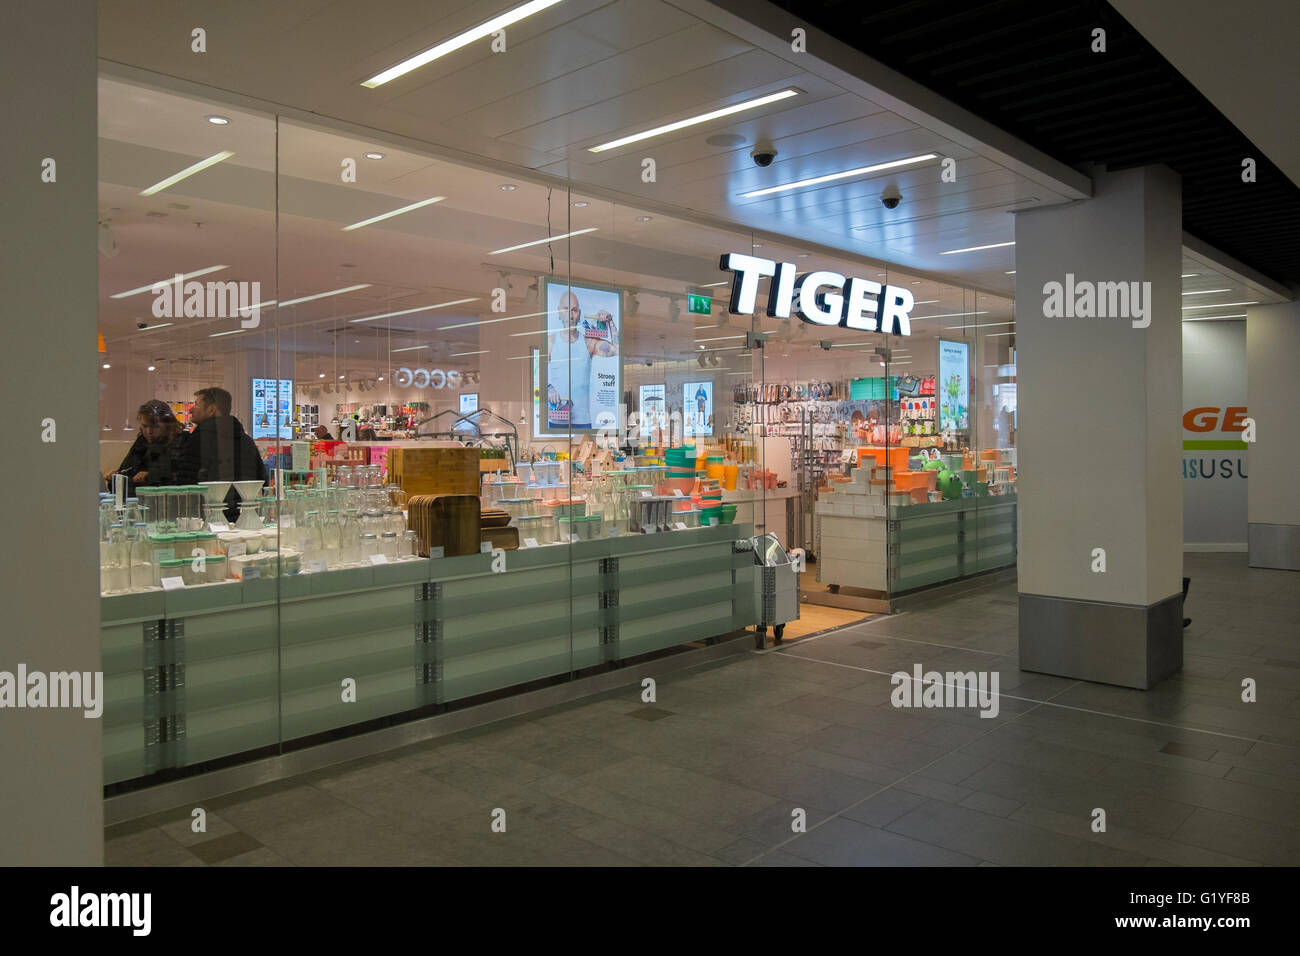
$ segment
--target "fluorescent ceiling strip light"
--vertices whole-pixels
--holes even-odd
[[[237,329],[210,334],[209,337],[218,337],[233,334],[237,334],[247,330],[241,329]]]
[[[175,323],[169,322],[165,323],[160,323],[148,326],[137,331],[141,332],[147,332],[166,327],[172,326]]]
[[[952,250],[938,253],[941,255],[947,255],[986,250],[988,249],[1001,248],[1015,245],[1015,241],[1006,242]]]
[[[928,153],[902,159],[857,168],[742,193],[740,198],[752,198],[864,175],[933,160],[939,158],[937,154]],[[852,227],[858,229],[869,228],[865,226]]]
[[[705,284],[700,285],[699,287],[704,288],[710,288],[722,286],[731,284],[731,280],[724,280],[724,281]]]
[[[746,335],[743,334],[739,335],[734,335],[718,337],[713,337],[701,339],[696,339],[695,342],[698,343],[726,340],[742,339],[746,337]]]
[[[913,306],[924,304],[936,304],[941,300],[923,300],[921,301],[917,301],[913,303]]]
[[[954,326],[944,327],[944,330],[957,330],[978,329],[1008,325],[1015,325],[1016,321],[1009,321],[1010,322],[987,323],[970,326]]]
[[[579,230],[560,235],[532,241],[509,247],[488,252],[487,255],[496,255],[514,251],[525,248],[545,244],[579,235],[597,231],[597,226]]]
[[[377,222],[442,201],[447,197],[436,196],[391,211],[371,218],[342,227],[342,231],[348,231],[358,229]]]
[[[423,312],[478,301],[478,297],[471,297],[432,305],[359,318],[351,319],[351,323],[359,323]]]
[[[181,181],[231,157],[235,154],[230,151],[221,151],[188,167],[141,191],[140,196],[151,196]]]
[[[1183,274],[1179,277],[1183,278],[1196,277],[1200,274],[1196,274],[1192,273],[1194,274]]]
[[[1184,311],[1199,309],[1210,309],[1226,307],[1243,306],[1259,304],[1258,300],[1247,301],[1226,303],[1221,303],[1209,305],[1202,305],[1182,307]]]
[[[1014,331],[1009,332],[993,333],[987,333],[985,337],[997,337],[1013,335],[1018,334]]]
[[[526,3],[410,57],[362,82],[362,86],[373,89],[483,38],[560,2],[560,0],[532,0]]]
[[[535,313],[500,318],[496,319],[478,320],[469,322],[446,325],[440,327],[439,331],[479,326],[483,325],[528,318],[533,318],[549,314],[546,312],[539,312]]]
[[[419,346],[405,347],[403,348],[390,350],[390,354],[417,350],[430,347],[427,345],[417,345]]]
[[[518,360],[531,359],[533,356],[531,354],[519,356],[509,357],[505,360]]]
[[[1246,318],[1247,314],[1243,313],[1241,314],[1232,314],[1216,316],[1200,316],[1183,318],[1183,321],[1200,321],[1207,320],[1230,319]]]
[[[711,352],[733,350],[742,349],[746,346],[733,346],[729,347],[716,347],[707,349],[703,349],[691,354],[699,354]]]
[[[175,275],[163,280],[123,292],[111,295],[110,298],[119,299],[145,292],[150,292],[157,286],[161,284],[169,285],[175,282]],[[226,265],[217,265],[181,275],[182,281],[199,276],[230,268]]]
[[[989,310],[979,310],[979,311],[955,313],[929,315],[925,316],[911,316],[911,322],[922,319],[948,317],[960,317],[984,314],[989,314]]]
[[[448,357],[459,357],[476,355],[487,354],[491,350],[480,350],[461,353],[451,353]]]
[[[668,133],[715,119],[762,106],[798,95],[798,91],[788,88],[781,91],[739,103],[661,126],[589,148],[590,152],[596,153],[616,148],[656,136]]]
[[[1005,273],[1005,274],[1010,275],[1012,275],[1016,274],[1017,270],[1011,270],[1006,272]]]
[[[371,285],[370,284],[359,284],[338,289],[313,295],[285,301],[278,303],[278,307],[281,308],[302,303],[366,288]]]
[[[1182,292],[1181,295],[1186,296],[1192,295],[1211,294],[1229,292],[1232,290],[1228,289],[1213,289],[1211,290],[1207,290],[1187,292]]]

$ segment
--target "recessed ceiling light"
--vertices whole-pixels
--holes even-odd
[[[381,221],[442,201],[446,197],[436,196],[428,199],[422,200],[377,216],[342,227],[342,231],[351,231]]]
[[[872,173],[933,160],[939,158],[937,154],[928,153],[911,157],[852,169],[742,193],[740,198],[752,198],[854,177],[868,175]]]
[[[705,122],[718,118],[762,106],[798,95],[798,90],[788,88],[781,91],[664,125],[589,148],[590,152],[601,152]]]
[[[805,253],[799,253],[801,254],[797,254],[797,258],[804,259],[809,257],[809,254]]]
[[[362,82],[362,86],[373,89],[457,50],[479,39],[489,36],[506,27],[556,4],[561,0],[531,0],[531,1],[497,16],[400,62]]]
[[[170,276],[165,279],[110,296],[111,298],[118,299],[145,292],[150,292],[158,285],[167,285],[175,282],[175,276]],[[182,281],[225,269],[230,267],[224,265],[214,266],[184,274],[180,277]]]
[[[509,316],[495,319],[479,320],[442,326],[441,325],[440,330],[448,330],[485,325],[527,318],[534,318],[548,314],[545,312],[536,312],[538,313],[523,314],[516,316]],[[547,330],[539,330],[539,332],[544,332]]]
[[[419,350],[430,347],[427,345],[417,345],[419,346],[406,347],[398,349],[390,350],[391,353],[396,353]]]
[[[1184,311],[1199,309],[1209,309],[1236,306],[1250,305],[1259,304],[1257,300],[1225,303],[1220,303],[1209,305],[1203,305],[1182,307]]]
[[[369,160],[381,160],[385,157],[383,153],[375,151],[372,151],[364,153],[364,157]]]
[[[579,208],[585,208],[590,204],[586,201],[575,201],[573,204],[574,207]]]
[[[362,317],[349,320],[353,323],[369,322],[374,320],[434,310],[446,307],[478,301],[477,297],[470,297],[456,300],[377,315]]]
[[[763,245],[759,243],[753,243],[752,246],[753,249],[759,249],[763,248]]]
[[[473,351],[458,353],[451,353],[448,357],[460,357],[484,354],[486,354],[491,350],[476,350],[478,351]]]
[[[1247,318],[1247,314],[1243,313],[1241,314],[1230,314],[1214,316],[1201,316],[1184,318],[1182,321],[1205,321],[1225,319],[1232,319]]]
[[[379,376],[376,380],[381,382],[384,381],[384,377],[383,376]]]
[[[499,185],[499,189],[503,191],[514,191],[517,189],[517,185],[507,183]]]
[[[579,235],[597,231],[596,226],[576,231],[532,241],[488,252],[487,255],[496,255],[538,245],[546,244],[552,242]]]
[[[151,196],[183,180],[223,161],[235,155],[232,151],[221,151],[177,172],[140,192],[141,196]]]
[[[912,279],[911,284],[920,284],[920,280],[913,280]]]
[[[1192,274],[1183,274],[1179,277],[1183,278],[1196,277],[1200,274],[1196,274],[1194,273]]]
[[[152,372],[156,370],[156,366],[151,364],[147,367],[147,371]]]
[[[1010,270],[1004,273],[1008,275],[1012,275],[1016,274],[1016,270]]]
[[[339,375],[337,379],[342,380],[346,377],[343,375]]]
[[[358,284],[317,294],[298,298],[278,303],[280,308],[345,293],[366,288],[371,284]]]
[[[228,125],[230,122],[229,118],[221,115],[213,114],[205,116],[205,119],[210,123],[216,125]]]
[[[241,328],[227,331],[210,334],[209,337],[220,337],[232,334],[238,334],[246,330]]]
[[[1219,293],[1230,292],[1230,289],[1212,289],[1210,290],[1206,290],[1180,293],[1184,296],[1206,294],[1215,294]]]
[[[722,286],[731,284],[731,280],[726,280],[719,282],[715,282],[701,285],[700,288],[710,288]]]
[[[636,222],[647,222],[652,220],[652,217],[643,215],[636,217]]]
[[[107,363],[103,363],[101,367],[104,369],[111,369],[111,364]]]
[[[945,255],[987,250],[990,249],[1012,246],[1016,244],[1013,240],[1009,242],[1005,242],[945,251],[938,254]]]

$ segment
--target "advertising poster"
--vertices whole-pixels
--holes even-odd
[[[666,428],[668,423],[666,401],[665,384],[643,385],[639,387],[639,434],[643,437],[648,437],[654,428]]]
[[[688,382],[683,385],[683,433],[688,438],[694,435],[709,436],[713,434],[713,381],[703,381],[701,382]]]
[[[969,430],[969,411],[968,407],[969,385],[969,343],[939,340],[939,379],[937,386],[939,401],[939,427],[941,431],[953,430],[962,431]]]
[[[280,380],[272,379],[254,378],[252,382],[252,415],[251,430],[253,439],[276,438],[278,425],[278,437],[285,440],[292,438],[292,427],[288,424],[292,420],[293,380]]]
[[[578,430],[618,427],[618,414],[621,397],[621,363],[622,291],[612,288],[549,281],[545,282],[546,316],[545,374],[546,418],[544,433],[555,434]]]

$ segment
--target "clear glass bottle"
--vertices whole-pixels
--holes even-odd
[[[318,511],[314,510],[305,511],[306,528],[302,543],[302,552],[312,560],[319,560],[325,558],[325,548],[324,527]]]
[[[153,562],[153,549],[147,533],[147,526],[144,521],[134,522],[131,546],[130,573],[130,588],[137,589],[158,586],[158,577]]]
[[[417,533],[413,530],[406,530],[403,535],[403,541],[401,547],[403,557],[419,558],[419,546]]]
[[[360,560],[360,537],[361,531],[357,508],[348,508],[341,515],[339,528],[340,550],[339,560],[343,564],[357,564]]]
[[[123,526],[118,522],[109,527],[106,561],[101,568],[101,590],[105,593],[115,593],[130,589],[130,574],[131,558],[130,541]]]

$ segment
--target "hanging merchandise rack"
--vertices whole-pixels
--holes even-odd
[[[518,429],[510,420],[484,407],[471,412],[462,414],[455,410],[445,410],[419,423],[416,430],[418,437],[458,441],[468,446],[476,445],[480,447],[504,447],[509,461],[509,470],[513,472],[518,462]],[[439,426],[444,416],[454,416],[450,430],[442,430]],[[501,429],[496,431],[484,431],[484,423]],[[461,424],[467,424],[469,429],[460,429]]]

